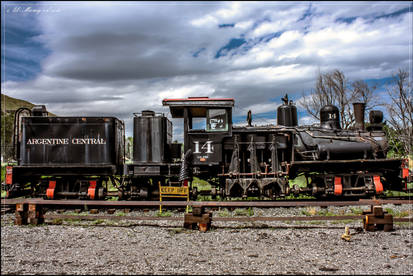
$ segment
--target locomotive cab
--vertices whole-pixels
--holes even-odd
[[[222,162],[223,155],[222,150],[223,138],[232,136],[232,108],[234,105],[234,100],[230,98],[214,99],[206,97],[190,97],[186,99],[167,99],[163,100],[163,105],[170,107],[172,118],[183,118],[184,124],[184,152],[186,153],[190,150],[192,154],[192,164],[199,167],[218,165]]]

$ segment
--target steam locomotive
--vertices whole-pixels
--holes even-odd
[[[254,197],[276,199],[287,195],[303,193],[325,198],[366,197],[381,194],[386,190],[407,190],[408,171],[402,159],[386,159],[388,145],[383,126],[383,112],[374,110],[369,113],[370,124],[365,128],[364,119],[365,103],[354,103],[355,126],[351,129],[341,129],[338,108],[332,105],[323,106],[320,112],[320,123],[312,126],[298,126],[297,110],[286,94],[277,110],[277,125],[252,126],[251,113],[248,114],[248,124],[241,126],[232,125],[233,98],[190,97],[185,99],[164,99],[162,104],[169,107],[172,118],[182,119],[183,124],[184,144],[172,142],[172,123],[165,115],[146,110],[135,114],[133,121],[133,157],[131,162],[125,162],[125,127],[123,122],[113,117],[48,117],[44,106],[35,106],[32,110],[24,109],[16,110],[14,144],[18,165],[7,167],[5,185],[9,198],[25,194],[53,199],[60,198],[104,199],[108,196],[107,187],[110,181],[116,188],[119,199],[134,200],[159,199],[159,186],[187,186],[195,198],[198,193],[192,182],[194,176],[209,182],[212,187],[208,194],[222,198],[243,197]],[[306,183],[305,187],[291,184],[291,180],[303,176]]]

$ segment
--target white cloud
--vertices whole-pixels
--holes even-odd
[[[215,91],[214,87],[211,85],[206,84],[202,84],[196,85],[195,83],[195,85],[191,85],[179,87],[169,88],[165,91],[159,92],[158,97],[160,100],[168,98],[185,98],[196,95],[208,97],[214,93]]]
[[[246,20],[248,21],[237,22],[234,27],[237,28],[238,28],[243,31],[244,31],[252,27],[254,22],[251,20]]]
[[[229,2],[228,4],[227,2],[227,7],[220,9],[216,12],[217,17],[218,17],[225,20],[232,19],[238,16],[242,13],[241,8],[241,3],[239,2]]]
[[[206,16],[198,19],[194,19],[194,20],[190,22],[193,26],[200,27],[216,27],[218,23],[218,21],[214,16],[208,15]]]
[[[298,121],[298,124],[301,125],[310,125],[317,124],[320,122],[313,117],[311,116],[303,116],[305,117],[300,117]]]
[[[268,112],[273,112],[275,115],[276,107],[277,109],[277,104],[273,102],[269,103],[266,103],[254,104],[246,107],[242,109],[242,114],[247,114],[248,111],[251,110],[252,114],[260,114]]]

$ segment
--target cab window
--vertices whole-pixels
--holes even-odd
[[[209,131],[228,131],[228,120],[227,111],[224,109],[210,109],[208,110],[207,111],[207,119],[206,130]]]
[[[192,118],[192,123],[190,129],[191,130],[205,130],[206,128],[206,119],[205,117],[203,118]]]

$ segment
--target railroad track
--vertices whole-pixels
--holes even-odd
[[[158,207],[161,205],[165,207],[174,207],[176,208],[189,206],[194,207],[224,207],[233,208],[250,207],[265,208],[288,207],[300,207],[317,206],[321,207],[336,206],[354,206],[392,204],[398,205],[405,204],[413,204],[413,199],[362,199],[355,201],[345,200],[347,201],[328,201],[306,200],[253,201],[161,201],[116,201],[94,200],[46,200],[39,198],[19,198],[15,199],[1,199],[1,208],[12,208],[17,204],[29,204],[42,205],[50,208],[63,207],[61,208],[81,206],[88,206],[106,208],[132,208]]]
[[[259,216],[255,217],[215,217],[211,218],[211,221],[234,221],[238,222],[275,221],[326,221],[349,220],[360,220],[365,217],[361,215],[356,215],[352,216],[348,215],[346,216],[297,216],[275,217],[263,217]],[[43,216],[46,219],[67,219],[90,220],[106,219],[109,220],[126,220],[145,221],[149,220],[156,221],[162,220],[177,221],[184,221],[184,216],[178,217],[168,217],[146,216],[127,216],[105,215],[75,215],[53,214]],[[412,222],[412,218],[392,218],[396,222]]]
[[[12,212],[16,209],[15,208],[9,207],[3,207],[2,205],[1,209],[1,213],[2,215],[8,213],[8,212]]]
[[[243,222],[266,221],[315,221],[338,220],[348,220],[363,219],[366,230],[369,226],[366,220],[370,220],[370,229],[374,229],[376,224],[388,231],[393,230],[393,221],[398,222],[411,222],[413,218],[394,218],[386,214],[381,205],[386,204],[413,204],[413,200],[389,199],[369,199],[354,201],[161,201],[121,201],[77,200],[47,200],[36,198],[27,199],[21,198],[19,199],[2,199],[1,204],[2,208],[10,208],[14,205],[16,209],[16,216],[15,223],[19,225],[29,223],[36,225],[45,221],[45,219],[62,219],[95,220],[101,219],[110,220],[135,220],[139,221],[148,220],[172,220],[176,221],[183,220],[185,228],[196,229],[198,226],[201,231],[206,231],[210,228],[213,221],[236,221]],[[311,206],[317,206],[321,207],[336,206],[371,206],[371,211],[366,211],[361,215],[354,216],[344,215],[339,216],[265,217],[212,217],[212,212],[206,212],[205,209],[218,207],[229,208],[244,208],[249,207],[266,208],[289,207],[308,207]],[[125,208],[151,208],[160,207],[185,208],[183,207],[192,206],[192,213],[187,213],[180,217],[136,216],[96,215],[76,215],[54,214],[46,214],[46,210],[53,209],[63,209],[80,207],[89,210],[95,208],[97,214],[99,208],[112,209],[114,214],[114,209]]]

